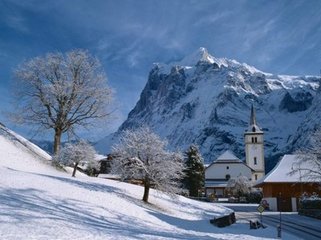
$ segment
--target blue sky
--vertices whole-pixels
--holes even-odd
[[[114,130],[126,118],[128,113],[134,106],[147,80],[148,73],[154,62],[169,62],[177,60],[201,47],[205,47],[214,57],[227,57],[252,65],[261,70],[278,74],[301,75],[319,75],[321,66],[321,1],[315,0],[281,0],[266,1],[256,0],[189,0],[75,0],[0,0],[0,98],[2,111],[10,109],[10,85],[13,69],[24,60],[53,51],[66,51],[77,48],[87,49],[99,58],[107,74],[109,83],[116,92],[116,99],[119,112],[115,121],[96,132],[91,131],[90,137],[96,138]],[[1,111],[0,121],[19,132],[24,131],[22,127],[12,125]],[[30,131],[24,134],[30,136]]]

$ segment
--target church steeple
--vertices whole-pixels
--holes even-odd
[[[253,104],[252,103],[251,110],[250,123],[251,127],[252,125],[256,125],[256,116]]]
[[[262,132],[258,125],[257,126],[256,119],[256,113],[253,105],[252,103],[251,109],[250,122],[248,130],[248,132],[254,132],[252,133],[258,132]]]
[[[249,126],[247,130],[244,134],[245,140],[245,147],[246,163],[249,167],[253,169],[252,177],[252,181],[255,181],[259,179],[265,175],[265,171],[264,150],[264,142],[263,137],[264,133],[263,132],[258,126],[256,120],[256,114],[253,104],[251,107],[250,123]]]

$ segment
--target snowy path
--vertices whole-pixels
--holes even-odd
[[[275,234],[277,237],[277,226],[280,225],[280,218],[281,220],[281,236],[285,233],[293,234],[298,237],[303,239],[316,240],[321,239],[321,230],[320,228],[321,224],[321,220],[316,219],[298,215],[297,213],[285,212],[281,213],[281,217],[279,212],[273,212],[267,211],[262,213],[262,218],[263,224],[268,226]],[[260,215],[256,209],[258,205],[256,204],[221,204],[232,209],[236,211],[236,215],[237,219],[242,219],[246,220],[255,219],[260,219]]]

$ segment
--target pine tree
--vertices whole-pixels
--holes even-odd
[[[203,188],[204,184],[205,174],[205,170],[202,157],[197,146],[195,145],[191,145],[187,151],[185,153],[185,171],[184,169],[185,176],[183,180],[184,187],[189,190],[189,195],[197,198],[199,191]]]

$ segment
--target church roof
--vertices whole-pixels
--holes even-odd
[[[243,162],[238,158],[237,158],[233,152],[229,150],[226,150],[225,152],[218,157],[215,161],[216,162]]]
[[[219,156],[219,157],[206,167],[206,169],[208,169],[212,166],[218,164],[240,164],[244,165],[252,171],[255,171],[251,168],[244,162],[235,156],[235,155],[232,151],[228,150],[227,149],[224,153]]]

